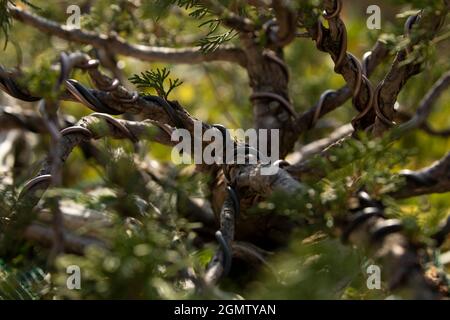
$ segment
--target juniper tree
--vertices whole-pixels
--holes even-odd
[[[385,298],[389,296],[428,299],[448,298],[448,255],[450,168],[447,88],[450,84],[448,53],[448,0],[383,1],[381,30],[368,30],[365,1],[210,0],[100,1],[4,1],[0,1],[0,21],[4,44],[0,71],[2,140],[1,149],[2,165],[0,239],[0,298],[128,298],[151,299],[194,298]],[[195,128],[229,143],[234,153],[242,150],[245,162],[220,162],[177,165],[170,158],[177,143],[172,136],[181,130],[195,137]],[[232,135],[231,129],[279,130],[279,140],[266,146],[276,146],[280,160],[263,162],[262,149]],[[68,290],[66,266],[78,265],[82,273],[82,290]],[[368,284],[373,270],[380,270],[381,286]],[[199,139],[201,152],[211,147],[211,139]],[[187,151],[179,157],[194,158]],[[215,159],[224,160],[216,151]]]

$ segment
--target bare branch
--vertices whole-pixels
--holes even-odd
[[[33,111],[27,110],[23,110],[19,107],[6,106],[1,108],[0,113],[0,130],[23,129],[33,132],[38,133],[49,133],[42,118],[40,115]]]
[[[256,192],[262,195],[269,196],[274,190],[280,190],[289,194],[294,194],[302,189],[303,185],[293,178],[289,173],[278,167],[277,173],[272,175],[266,175],[260,172],[266,166],[259,165],[254,166],[239,166],[234,168],[230,168],[231,173],[235,178],[232,182],[236,181],[236,184],[241,188],[247,187]]]
[[[433,109],[435,103],[443,93],[450,85],[450,70],[443,75],[439,79],[432,87],[427,93],[420,103],[415,115],[407,122],[401,125],[399,128],[400,131],[404,131],[425,126],[427,120]]]
[[[421,127],[421,129],[425,132],[430,135],[439,137],[443,138],[447,138],[450,137],[450,129],[441,129],[443,130],[434,129],[429,123],[425,122]]]
[[[43,246],[49,247],[53,246],[54,240],[55,238],[54,231],[52,228],[42,225],[38,223],[33,223],[25,229],[24,236],[27,240],[38,243]],[[94,238],[86,237],[79,236],[65,231],[64,234],[65,243],[65,247],[69,253],[73,253],[82,255],[87,247],[94,245],[98,247],[105,247],[104,243]]]
[[[107,228],[113,227],[113,219],[105,213],[88,208],[86,208],[81,205],[67,201],[62,201],[60,208],[63,215],[64,216],[63,223],[65,229],[71,232],[77,232],[81,231],[82,235],[86,235],[95,238],[101,238],[101,230]],[[51,224],[53,219],[51,211],[47,209],[42,209],[37,214],[37,221],[43,224],[47,225]]]
[[[391,195],[395,198],[407,198],[426,194],[450,192],[450,152],[445,157],[429,166],[418,171],[405,170],[400,173],[405,179],[407,183]]]
[[[304,146],[299,150],[288,156],[287,161],[291,162],[294,166],[304,160],[322,151],[328,147],[332,144],[352,134],[354,130],[352,124],[347,124],[342,126],[341,126],[335,130],[328,136],[324,138],[316,140]]]
[[[297,22],[297,15],[292,7],[292,3],[290,1],[282,0],[275,0],[271,2],[274,10],[277,22],[277,27],[276,34],[273,35],[269,34],[273,43],[280,47],[286,46],[296,38]]]
[[[450,129],[435,129],[429,122],[425,120],[421,125],[416,128],[419,129],[431,136],[434,136],[442,138],[448,138],[450,135]],[[415,115],[416,114],[412,115],[406,112],[401,110],[397,110],[395,116],[395,122],[401,124],[399,129],[400,129],[400,132],[404,130],[400,128],[404,125],[406,125],[406,122],[409,122]]]
[[[133,57],[145,61],[158,61],[170,63],[197,63],[213,61],[226,61],[238,63],[243,66],[246,64],[245,55],[240,49],[228,46],[220,47],[216,50],[206,54],[201,51],[199,47],[178,49],[162,47],[154,47],[134,44],[130,44],[120,38],[106,35],[99,35],[95,33],[78,29],[70,29],[53,21],[49,20],[16,7],[11,7],[10,11],[13,18],[37,29],[47,34],[53,35],[71,42],[83,44],[90,44],[96,48],[101,49],[105,49],[113,53]]]

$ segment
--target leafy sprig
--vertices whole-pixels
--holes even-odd
[[[233,39],[237,34],[234,30],[230,30],[223,33],[215,35],[209,35],[199,40],[197,44],[200,46],[200,50],[205,53],[212,52],[216,50],[220,45]]]
[[[154,71],[150,70],[143,72],[139,75],[135,74],[129,80],[139,88],[144,89],[150,88],[156,90],[157,94],[165,99],[167,99],[171,91],[175,88],[184,83],[177,78],[175,79],[168,78],[171,72],[165,68],[161,69],[158,68]],[[167,79],[168,85],[168,89],[165,88],[165,83]]]
[[[168,11],[169,8],[174,5],[189,11],[189,16],[197,20],[205,18],[208,19],[199,25],[199,28],[204,27],[208,29],[205,37],[196,42],[198,46],[200,46],[201,51],[205,53],[211,52],[217,49],[220,45],[233,39],[238,34],[233,30],[228,30],[222,33],[216,33],[223,20],[215,14],[213,10],[206,4],[201,1],[195,0],[158,0],[156,3],[157,11],[161,13],[157,15],[159,19],[163,13]]]
[[[12,0],[0,0],[0,27],[1,31],[5,37],[5,41],[4,48],[5,50],[8,43],[9,33],[12,23],[12,19],[10,15],[8,7],[10,5],[14,5],[15,7],[15,2]],[[31,3],[29,0],[21,0],[21,2],[25,4],[34,9],[38,10],[39,8]]]
[[[9,32],[12,23],[11,18],[9,14],[8,6],[11,2],[12,5],[14,3],[10,0],[0,0],[0,25],[1,31],[5,37],[5,41],[4,50],[6,47],[8,42]]]

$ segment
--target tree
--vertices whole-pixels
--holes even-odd
[[[435,129],[449,124],[445,117],[450,79],[448,53],[448,0],[388,1],[380,10],[382,21],[375,24],[365,3],[336,0],[310,1],[257,0],[253,1],[224,0],[90,1],[52,3],[4,0],[0,2],[0,16],[5,45],[0,75],[3,166],[0,244],[2,261],[0,295],[6,298],[233,298],[381,298],[391,296],[436,299],[448,297],[448,258],[440,250],[448,249],[450,172],[447,129]],[[217,162],[174,165],[169,156],[178,153],[173,136],[182,132],[194,138],[180,156],[186,160],[208,151]],[[229,129],[279,130],[264,145],[232,137]],[[222,150],[210,146],[224,140],[234,153],[243,152],[243,162],[223,162]],[[21,279],[34,270],[48,276],[31,283]],[[66,286],[75,269],[81,272],[76,286]],[[265,161],[268,154],[278,154],[278,161]],[[351,54],[374,46],[364,54]],[[438,104],[444,110],[432,113]]]

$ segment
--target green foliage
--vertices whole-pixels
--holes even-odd
[[[174,224],[162,223],[155,217],[148,217],[140,223],[125,226],[120,221],[116,221],[117,228],[111,229],[112,241],[110,250],[93,247],[89,248],[83,257],[69,255],[61,257],[58,263],[60,273],[56,280],[59,295],[63,297],[93,299],[165,299],[186,298],[192,294],[192,289],[186,288],[179,276],[181,271],[193,266],[194,256],[187,249],[193,237],[189,232],[189,225],[180,220]],[[82,271],[82,290],[78,291],[67,290],[65,285],[67,277],[66,268],[70,265],[79,265]]]
[[[35,213],[30,211],[27,201],[18,202],[17,199],[18,196],[15,190],[15,186],[2,186],[2,190],[0,192],[0,256],[5,259],[10,258],[16,264],[22,264],[26,259],[25,255],[34,249],[23,241],[23,233],[25,229],[35,218]]]
[[[162,16],[163,14],[167,14],[167,12],[171,6],[175,5],[182,8],[186,10],[192,10],[189,15],[194,18],[199,19],[205,16],[209,12],[208,8],[205,4],[198,0],[157,0],[155,4],[157,15],[158,18]]]
[[[112,159],[102,175],[105,181],[102,185],[108,186],[110,190],[92,196],[61,190],[55,190],[46,197],[62,196],[84,203],[89,207],[112,213],[112,226],[100,236],[108,242],[108,249],[97,247],[89,247],[83,256],[65,255],[58,260],[59,274],[55,277],[56,295],[65,298],[110,299],[163,299],[188,298],[193,295],[193,288],[181,276],[188,268],[201,269],[201,256],[193,244],[195,237],[192,229],[199,226],[188,222],[176,213],[175,192],[164,192],[158,184],[152,181],[148,182],[143,181],[130,154],[122,149],[107,152]],[[70,265],[78,265],[82,271],[82,290],[68,290],[66,286],[67,273],[65,268]]]
[[[359,140],[353,139],[348,139],[337,148],[331,148],[326,158],[318,154],[309,160],[309,164],[313,169],[311,175],[303,177],[302,182],[305,186],[303,191],[294,196],[275,193],[269,200],[259,203],[252,213],[257,214],[266,213],[268,208],[274,213],[297,218],[319,219],[324,217],[326,226],[331,229],[334,225],[334,219],[347,215],[348,201],[358,190],[364,189],[376,198],[382,198],[391,191],[393,191],[401,185],[402,181],[397,175],[393,174],[394,169],[405,163],[410,152],[397,148],[387,141],[370,139],[362,135]],[[320,175],[320,181],[316,175]]]
[[[317,20],[322,12],[321,5],[321,1],[317,0],[310,0],[308,1],[299,1],[298,4],[298,12],[305,13],[303,17],[302,17],[304,21],[304,26],[302,27],[311,27],[317,23]]]
[[[40,299],[48,293],[49,289],[49,285],[45,278],[46,276],[43,271],[43,270],[37,267],[25,272],[20,272],[7,269],[0,259],[0,300],[36,300]]]
[[[8,41],[9,30],[12,22],[11,23],[11,18],[9,15],[8,8],[8,4],[13,2],[10,1],[12,0],[1,0],[0,3],[0,27],[2,32],[5,37],[5,49]]]
[[[169,78],[170,72],[167,68],[159,69],[159,68],[155,71],[151,70],[149,71],[141,72],[141,76],[136,74],[132,77],[129,80],[139,88],[142,89],[154,89],[158,95],[166,99],[168,98],[168,96],[173,89],[184,83],[177,78],[174,80]],[[168,78],[168,90],[165,87],[165,83]]]
[[[267,275],[264,279],[265,284],[254,282],[251,298],[264,299],[340,299],[383,298],[385,294],[383,291],[371,292],[367,289],[364,277],[367,261],[361,253],[341,244],[338,240],[331,239],[319,234],[317,234],[305,239],[300,237],[293,240],[289,249],[283,252],[271,261],[278,272],[279,280],[275,281]]]
[[[61,88],[55,88],[58,81],[60,71],[53,66],[52,60],[45,56],[40,56],[42,57],[38,57],[38,63],[32,67],[24,69],[24,75],[18,79],[18,83],[29,90],[31,94],[45,98],[51,100],[55,100],[58,96],[60,92],[64,89],[62,85]]]
[[[5,40],[4,49],[5,49],[8,43],[8,41],[10,30],[12,24],[12,20],[9,13],[8,6],[11,5],[15,5],[15,1],[13,0],[0,0],[0,28],[5,38]],[[26,0],[19,1],[35,9],[39,9],[37,6],[33,5],[30,1]]]
[[[203,38],[198,41],[198,44],[201,48],[202,52],[206,53],[214,51],[222,44],[231,40],[238,35],[237,34],[237,33],[232,30],[216,35],[212,35],[211,33],[215,31],[210,32],[207,36]]]
[[[205,53],[215,51],[218,47],[218,46],[231,40],[238,34],[232,30],[227,30],[222,32],[216,33],[219,30],[222,23],[222,17],[218,17],[210,7],[215,5],[220,6],[222,5],[220,1],[212,1],[212,5],[210,6],[201,1],[195,0],[158,0],[155,5],[157,13],[159,11],[158,18],[167,13],[170,7],[174,5],[180,7],[189,12],[189,17],[196,21],[200,21],[205,18],[208,19],[197,26],[200,28],[206,26],[207,28],[207,35],[198,40],[196,44],[200,46],[201,50]],[[226,5],[228,1],[221,1]]]
[[[123,37],[128,37],[133,35],[135,29],[139,24],[138,18],[136,17],[135,12],[136,7],[129,1],[125,0],[121,0],[116,3],[112,3],[103,1],[97,1],[93,4],[89,14],[82,16],[82,27],[90,30],[94,30],[98,32],[107,33],[114,32]]]

